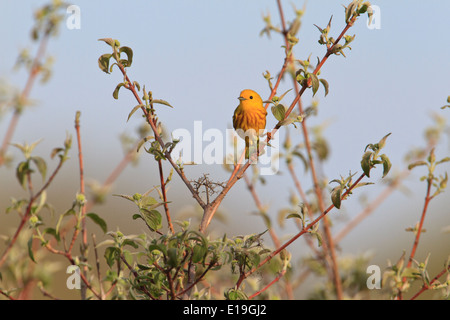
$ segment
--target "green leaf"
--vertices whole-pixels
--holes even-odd
[[[207,253],[207,249],[205,246],[201,245],[197,245],[193,248],[192,261],[192,262],[197,263],[202,262]]]
[[[133,113],[139,109],[143,107],[146,107],[142,104],[138,104],[140,105],[136,105],[129,114],[127,119],[127,123],[128,122]]]
[[[140,270],[146,270],[144,271],[152,269],[150,266],[144,265],[138,263],[137,266]]]
[[[292,213],[290,214],[285,218],[288,219],[293,218],[297,218],[301,220],[302,220],[302,218],[300,214],[296,213]]]
[[[312,82],[311,84],[312,86],[313,96],[315,95],[318,90],[320,82],[318,78],[314,73],[311,73],[309,74]]]
[[[131,252],[130,252],[126,250],[124,250],[122,254],[124,258],[127,262],[129,265],[133,265],[133,258]]]
[[[58,242],[60,241],[60,236],[57,230],[58,229],[52,228],[46,228],[44,231],[45,234],[49,234],[53,235]]]
[[[150,196],[145,196],[141,198],[140,198],[137,204],[140,208],[144,208],[148,210],[156,209],[158,207],[164,204],[164,202],[159,202],[154,198]]]
[[[325,90],[325,96],[327,96],[329,92],[329,86],[328,82],[324,79],[320,79],[320,81],[322,84]]]
[[[130,201],[135,202],[134,198],[132,196],[119,194],[113,194],[113,196],[121,197]]]
[[[253,268],[258,266],[260,262],[261,258],[259,254],[253,251],[251,251],[248,253],[248,257],[250,261],[250,268]]]
[[[298,157],[302,162],[303,163],[305,172],[308,170],[309,166],[309,164],[305,156],[299,151],[295,151],[291,154]]]
[[[279,105],[273,106],[271,108],[272,114],[273,114],[275,118],[279,121],[283,121],[285,117],[286,110],[284,106],[281,104],[277,104]]]
[[[371,151],[366,151],[363,156],[361,163],[361,166],[363,171],[367,177],[370,177],[370,171],[372,166],[371,159],[373,152]]]
[[[129,239],[125,239],[122,244],[124,248],[125,245],[133,246],[132,247],[136,249],[140,246],[134,241]]]
[[[418,166],[427,165],[427,162],[425,161],[418,161],[413,163],[412,163],[408,165],[408,170],[410,170]]]
[[[120,47],[120,43],[118,43],[118,41],[111,38],[100,38],[102,39],[98,39],[98,41],[103,41],[112,47],[113,47],[117,42]]]
[[[170,107],[172,108],[174,107],[167,102],[167,101],[160,99],[155,99],[151,101],[153,102],[151,103],[155,103],[165,105]]]
[[[390,132],[389,134],[385,135],[379,142],[378,145],[380,150],[381,149],[384,147],[386,140],[391,134]]]
[[[115,62],[110,66],[109,71],[109,73],[112,73],[114,65],[118,65],[117,66],[119,65]]]
[[[392,165],[388,157],[384,154],[380,156],[383,162],[383,174],[382,178],[383,178],[387,175],[390,170]]]
[[[341,205],[341,201],[342,187],[340,186],[334,188],[331,194],[331,199],[334,206],[338,209],[340,209]]]
[[[155,231],[161,228],[162,226],[162,217],[160,213],[156,210],[149,210],[144,208],[140,208],[140,212],[142,217],[151,231]]]
[[[420,276],[420,272],[417,268],[407,267],[402,270],[401,277],[414,278],[419,278]]]
[[[368,25],[371,25],[372,24],[373,16],[373,10],[371,6],[370,2],[365,2],[362,6],[367,5],[367,13],[369,21],[368,20]]]
[[[154,250],[161,252],[165,257],[167,254],[167,249],[164,245],[160,244],[151,244],[150,246],[149,244],[148,250],[149,252],[156,251]]]
[[[28,254],[31,260],[36,263],[32,249],[32,246],[33,238],[30,238],[27,244],[28,250]]]
[[[279,97],[278,101],[281,101],[287,93],[291,91],[292,89],[293,88],[290,89],[285,92]]]
[[[148,136],[142,139],[141,140],[138,144],[137,147],[137,151],[135,152],[139,152],[140,149],[144,143],[154,138],[154,136]]]
[[[178,266],[178,259],[177,254],[178,256],[178,252],[177,248],[169,248],[167,252],[168,259],[167,263],[170,264],[168,265],[174,268]]]
[[[436,162],[436,165],[441,163],[448,162],[450,161],[450,157],[446,157]]]
[[[115,247],[107,247],[105,251],[104,256],[109,267],[112,267],[115,262],[118,258],[120,253],[119,249]]]
[[[107,231],[107,225],[105,221],[95,213],[87,213],[86,216],[87,216],[96,224],[101,228],[104,233],[108,232]]]
[[[133,52],[132,49],[126,46],[122,46],[124,47],[120,47],[119,52],[122,53],[122,52],[126,54],[127,55],[127,59],[122,59],[121,62],[124,67],[130,67],[132,63],[133,56]]]
[[[126,84],[122,83],[119,83],[116,87],[113,93],[113,95],[114,99],[118,99],[118,96],[120,88]]]
[[[110,59],[112,55],[113,54],[104,54],[99,57],[98,62],[99,68],[104,72],[108,74],[110,73],[109,71],[109,67]]]
[[[55,230],[56,234],[59,234],[59,231],[61,223],[65,215],[63,214],[62,213],[59,217],[58,221],[55,227]]]
[[[224,293],[225,298],[228,300],[248,300],[248,298],[245,293],[239,290],[234,289],[230,289],[225,292]]]
[[[352,1],[346,9],[345,12],[345,22],[348,23],[349,23],[352,16],[354,12],[357,7],[357,1]]]
[[[320,233],[316,231],[310,231],[312,232],[308,232],[313,235],[317,238],[318,242],[318,247],[321,247],[322,245],[322,237]]]
[[[43,180],[45,180],[46,173],[47,169],[47,166],[45,161],[43,158],[36,156],[34,156],[30,158],[35,164],[37,167],[41,175]]]
[[[19,181],[20,185],[25,189],[26,188],[25,183],[27,174],[29,171],[29,163],[28,161],[24,161],[20,163],[19,164],[16,169],[16,176]]]
[[[370,3],[366,2],[365,4],[364,2],[358,10],[359,15],[360,14],[365,14],[363,13],[367,12],[368,8],[370,5]]]
[[[58,148],[54,148],[52,151],[50,156],[52,160],[57,154],[58,154],[64,151],[64,148],[56,147]]]

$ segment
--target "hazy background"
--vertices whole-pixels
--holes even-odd
[[[35,84],[30,97],[37,103],[21,117],[12,141],[22,143],[43,139],[35,153],[48,159],[52,148],[62,145],[67,131],[75,137],[73,128],[75,112],[80,109],[86,179],[103,182],[124,155],[118,137],[123,131],[133,135],[141,120],[137,114],[127,123],[127,115],[136,104],[131,94],[122,88],[118,100],[113,100],[112,91],[123,78],[116,68],[110,76],[98,69],[97,58],[111,49],[97,38],[111,37],[134,50],[133,66],[128,71],[129,76],[153,92],[153,97],[168,100],[175,108],[158,107],[158,114],[169,132],[178,128],[193,130],[193,121],[203,121],[203,130],[214,128],[224,131],[231,126],[231,117],[240,91],[245,88],[255,89],[265,99],[271,94],[262,73],[268,70],[275,78],[283,63],[283,39],[273,32],[271,39],[258,36],[264,25],[262,16],[270,12],[273,24],[280,27],[276,1],[72,1],[81,8],[81,29],[69,30],[63,21],[58,38],[51,38],[47,52],[55,58],[52,79],[45,85]],[[384,150],[393,163],[392,174],[406,168],[403,157],[413,146],[424,146],[423,131],[433,123],[430,116],[433,111],[449,119],[449,109],[440,110],[450,92],[449,1],[371,1],[381,9],[381,29],[369,30],[366,15],[347,33],[356,37],[345,57],[332,55],[320,72],[330,85],[330,94],[324,99],[322,87],[315,97],[319,102],[319,114],[307,122],[311,126],[327,122],[326,134],[332,154],[321,169],[329,181],[351,172],[361,172],[360,161],[366,144],[375,142],[388,133],[392,133]],[[425,183],[418,182],[425,169],[419,168],[404,182],[411,193],[407,195],[397,191],[367,219],[341,242],[342,253],[357,254],[370,250],[374,255],[372,261],[385,269],[387,258],[396,261],[405,249],[409,255],[414,235],[403,230],[419,221],[425,194]],[[30,44],[30,31],[33,24],[32,13],[47,1],[0,1],[0,19],[2,46],[0,57],[0,77],[22,90],[27,76],[23,68],[15,73],[12,68],[21,49],[27,47],[35,54],[36,46]],[[319,33],[314,24],[324,28],[333,14],[331,36],[336,38],[344,26],[344,8],[350,1],[308,1],[295,53],[296,58],[305,59],[310,55],[313,63],[326,52],[318,43]],[[423,260],[431,250],[431,276],[441,270],[449,252],[449,234],[442,233],[443,227],[450,225],[448,191],[431,202],[416,259]],[[230,236],[264,231],[262,219],[251,214],[256,209],[243,181],[239,181],[220,206],[229,223],[215,223],[211,226],[220,234],[225,232]],[[114,184],[112,193],[126,194],[143,193],[159,183],[156,164],[149,155],[142,154],[138,167],[128,167]],[[74,143],[70,159],[50,188],[49,200],[60,213],[69,208],[79,187],[77,151]],[[143,223],[130,219],[135,209],[131,202],[108,195],[107,204],[92,209],[107,220],[109,230],[119,229],[127,234],[147,231]],[[267,184],[256,189],[275,222],[278,210],[288,206],[289,195],[295,188],[283,165],[281,175],[266,177]],[[11,197],[28,197],[16,181],[15,171],[0,167],[0,232],[7,232],[17,224],[17,217],[3,215]],[[343,210],[331,212],[335,232],[362,209],[358,199],[364,193],[371,201],[382,191],[381,183],[354,191],[353,197],[344,202]],[[176,216],[195,209],[195,203],[175,174],[168,194],[171,212]],[[186,168],[187,177],[194,179],[205,173],[218,182],[229,176],[219,164]],[[304,1],[282,1],[288,22],[294,17],[291,3],[301,9]],[[436,151],[438,159],[449,155],[449,141],[447,135]],[[304,175],[300,162],[296,162],[296,168],[305,190],[311,187],[311,177]],[[307,251],[301,240],[290,248],[297,260]],[[297,231],[289,220],[285,229],[275,228],[283,239]],[[0,120],[0,139],[3,139],[11,114],[5,114]],[[280,84],[279,95],[291,87],[291,79]],[[12,147],[8,150],[15,156],[13,169],[22,156]],[[378,183],[382,173],[378,169],[369,181]],[[302,96],[305,107],[311,103],[311,92]],[[301,133],[290,128],[297,142],[302,141]],[[273,116],[269,113],[268,128],[276,124]],[[290,92],[284,100],[290,103],[294,95]],[[49,173],[57,163],[49,160]]]

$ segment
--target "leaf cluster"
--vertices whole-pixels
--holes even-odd
[[[372,144],[368,144],[365,149],[365,152],[362,158],[361,162],[361,166],[363,171],[367,177],[370,177],[370,173],[371,169],[375,167],[378,163],[383,165],[383,172],[382,179],[386,176],[390,170],[392,165],[387,155],[383,154],[379,155],[380,151],[385,146],[386,138],[392,133],[389,133],[381,139],[378,143]]]
[[[436,166],[450,161],[450,157],[446,157],[442,159],[437,161],[435,154],[435,149],[433,148],[430,153],[426,160],[420,160],[410,164],[408,167],[409,171],[416,167],[422,166],[426,166],[428,170],[428,175],[421,177],[420,181],[426,180],[435,187],[435,191],[431,197],[432,198],[436,196],[444,191],[447,185],[448,180],[448,176],[447,172],[442,176],[437,177],[434,173]]]
[[[317,74],[313,72],[309,72],[308,70],[311,66],[310,57],[305,60],[298,60],[298,61],[302,67],[298,69],[295,75],[295,78],[298,83],[303,86],[311,87],[313,92],[313,96],[315,96],[321,83],[324,88],[325,92],[325,97],[329,91],[329,86],[328,82],[324,79],[319,79]]]

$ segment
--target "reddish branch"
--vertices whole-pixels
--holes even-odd
[[[163,200],[164,204],[163,204],[169,228],[173,234],[175,233],[172,222],[169,209],[168,206],[168,202],[167,198],[166,189],[163,171],[162,166],[162,161],[158,159],[159,175],[160,175],[161,191],[163,198]]]
[[[44,34],[41,39],[37,53],[32,62],[31,67],[26,84],[18,99],[17,103],[26,103],[36,78],[40,71],[41,61],[45,53],[48,41],[50,35],[51,29],[48,29]],[[15,109],[10,122],[2,143],[0,150],[0,166],[4,163],[7,149],[10,143],[18,122],[19,118],[21,114],[21,108],[17,106]]]
[[[44,245],[46,249],[50,251],[51,253],[61,255],[67,258],[72,265],[76,265],[76,261],[73,257],[71,252],[66,250],[65,251],[61,251],[53,248],[49,243],[47,243]],[[90,291],[100,300],[102,297],[92,286],[90,282],[83,273],[79,273],[80,277],[83,282]]]
[[[407,268],[411,267],[414,258],[419,242],[419,241],[423,227],[423,225],[428,206],[430,202],[433,197],[431,195],[430,197],[432,183],[431,179],[427,179],[427,191],[420,221],[418,227],[416,231],[416,235],[414,243],[411,252],[407,266]]]
[[[424,284],[419,292],[418,292],[410,299],[413,300],[414,300],[425,291],[431,289],[433,284],[442,276],[446,273],[450,271],[450,266],[447,266],[437,275],[431,280],[429,284]]]
[[[155,138],[158,143],[163,150],[165,149],[165,144],[160,135],[157,128],[152,114],[148,112],[137,91],[135,85],[129,78],[123,65],[119,63],[118,66],[124,76],[127,83],[126,88],[130,90],[133,94],[135,98],[141,106],[141,109],[153,131]],[[164,155],[169,162],[185,184],[193,196],[202,208],[206,207],[206,205],[199,195],[197,191],[193,187],[190,182],[187,178],[184,173],[178,166],[172,158],[170,153],[166,149]]]
[[[264,260],[259,263],[259,265],[246,273],[245,274],[245,278],[249,276],[265,264],[300,237],[306,233],[311,229],[322,219],[334,208],[334,205],[332,204],[318,217],[304,228],[292,238],[270,254]],[[352,191],[365,176],[364,172],[346,191],[342,194],[341,199],[345,199],[348,194]]]
[[[261,213],[265,214],[265,210],[259,197],[255,190],[254,185],[247,176],[248,175],[244,174],[244,179],[251,194],[258,209]],[[281,244],[278,237],[273,229],[270,223],[267,225],[269,234],[275,246],[275,248],[279,248]],[[293,299],[293,292],[292,287],[289,281],[285,281],[285,287],[287,295],[289,299]],[[265,290],[273,284],[279,280],[286,271],[284,270],[282,274],[278,278],[277,280],[272,282],[269,286],[264,289],[257,294],[253,295],[252,297],[257,295]]]
[[[286,269],[283,269],[277,277],[266,286],[262,289],[250,296],[249,297],[248,299],[250,300],[254,298],[262,293],[272,286],[274,284],[280,280],[285,274],[286,273]]]
[[[79,154],[78,155],[80,174],[80,194],[85,196],[84,170],[83,156],[82,149],[82,143],[80,129],[80,125],[79,118],[80,114],[77,112],[75,123],[75,127],[76,131],[78,147]],[[81,228],[83,245],[87,248],[87,238],[85,220],[86,210],[86,206],[84,202],[81,206]],[[77,237],[80,230],[79,228],[75,228],[75,231],[73,235],[72,241],[69,247],[69,251],[71,251],[75,241]]]
[[[238,172],[230,178],[222,192],[216,197],[214,201],[204,207],[204,215],[199,230],[203,233],[208,226],[213,216],[221,202],[234,184],[242,177],[244,173],[253,161],[251,156],[250,159],[238,170],[234,170]],[[326,53],[321,61],[316,67],[313,73],[317,75],[323,65],[333,53],[335,47],[355,21],[357,17],[353,17],[335,41],[333,45],[328,48]],[[303,84],[290,106],[285,114],[285,119],[289,116],[305,91],[310,86],[309,82]],[[282,126],[282,121],[277,123],[277,124],[267,136],[266,143],[268,143],[275,134]],[[264,144],[261,144],[260,148],[264,148]],[[276,92],[276,88],[273,89],[272,93]],[[282,76],[281,72],[279,76]]]
[[[4,264],[10,251],[17,240],[19,235],[28,219],[31,213],[32,208],[34,203],[48,187],[55,177],[61,168],[64,161],[65,160],[61,159],[58,165],[52,174],[44,185],[35,195],[30,197],[27,207],[18,227],[13,237],[9,243],[2,256],[0,259],[0,268]]]

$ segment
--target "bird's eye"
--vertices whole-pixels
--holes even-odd
[[[250,99],[253,99],[253,96],[250,96]]]

